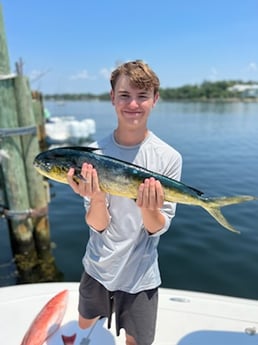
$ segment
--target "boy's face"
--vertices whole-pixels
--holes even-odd
[[[130,83],[129,76],[121,75],[117,81],[115,89],[111,91],[111,100],[116,110],[119,124],[124,125],[128,128],[137,128],[142,126],[145,127],[148,119],[149,114],[159,98],[159,94],[154,95],[154,91],[152,87],[150,90],[141,89],[133,87]]]

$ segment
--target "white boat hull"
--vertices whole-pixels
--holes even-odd
[[[258,338],[256,331],[258,327],[258,301],[209,294],[161,288],[159,298],[159,310],[155,345],[258,345]],[[115,336],[114,321],[111,330],[107,329],[105,319],[99,321],[93,330],[80,330],[77,323],[78,283],[44,283],[40,284],[19,285],[0,288],[0,324],[2,344],[9,345],[19,345],[26,331],[37,314],[50,299],[59,292],[65,289],[69,289],[69,303],[61,327],[44,345],[63,345],[61,334],[68,336],[77,333],[75,345],[116,345],[125,344],[124,332],[121,332],[120,337]]]
[[[96,125],[94,119],[86,119],[79,121],[72,117],[55,117],[45,124],[47,140],[50,144],[61,143],[66,143],[77,144],[84,140],[91,138],[95,134],[96,130]]]

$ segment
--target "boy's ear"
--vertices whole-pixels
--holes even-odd
[[[154,99],[153,108],[155,106],[159,98],[159,92],[158,92],[154,95]]]
[[[111,101],[114,106],[114,92],[111,88],[110,95]]]

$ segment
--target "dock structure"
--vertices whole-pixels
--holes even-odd
[[[16,73],[11,73],[10,68],[8,50],[5,35],[1,3],[0,5],[0,130],[0,149],[2,153],[0,167],[1,186],[3,193],[4,202],[2,206],[2,216],[6,217],[8,221],[11,247],[21,282],[56,281],[60,275],[55,265],[55,261],[52,254],[48,213],[48,183],[36,171],[33,167],[33,159],[40,151],[38,135],[38,129],[41,121],[36,122],[33,101],[28,79],[22,73],[22,61],[16,64]],[[37,104],[37,108],[43,107]]]

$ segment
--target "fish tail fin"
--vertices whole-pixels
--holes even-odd
[[[241,196],[227,197],[215,198],[207,199],[205,205],[203,205],[205,209],[210,215],[216,219],[218,223],[219,223],[228,230],[239,234],[240,232],[231,225],[226,219],[221,212],[222,207],[240,203],[257,199],[257,197],[246,195],[248,196]]]
[[[215,207],[216,206],[208,206],[210,207],[205,207],[205,209],[212,217],[216,219],[216,221],[222,225],[224,227],[230,231],[234,232],[239,234],[240,232],[231,225],[226,219],[221,212],[221,210],[219,206]]]

